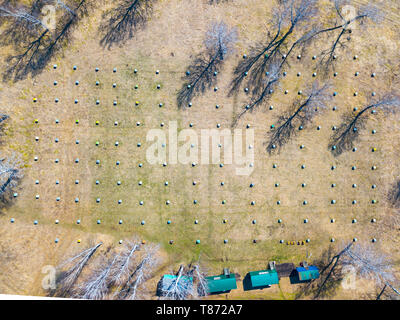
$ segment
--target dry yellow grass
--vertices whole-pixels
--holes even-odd
[[[398,258],[398,232],[383,224],[389,212],[384,201],[388,187],[392,184],[399,172],[396,160],[399,148],[398,116],[384,120],[379,114],[368,121],[357,145],[357,152],[348,152],[336,159],[327,148],[333,125],[340,125],[341,115],[355,106],[361,107],[371,91],[383,92],[391,85],[390,74],[381,72],[386,61],[395,61],[398,40],[395,27],[388,24],[368,27],[367,31],[355,30],[348,48],[339,52],[338,76],[332,79],[337,96],[332,104],[339,108],[335,111],[329,109],[298,135],[278,155],[268,156],[264,148],[265,133],[296,96],[296,92],[312,81],[315,66],[310,58],[326,40],[316,43],[300,61],[292,58],[288,74],[270,103],[243,117],[236,127],[245,129],[248,122],[255,131],[255,168],[250,176],[236,176],[234,165],[200,165],[194,168],[188,165],[151,166],[145,160],[146,132],[164,122],[167,133],[169,121],[177,121],[180,130],[194,123],[194,130],[214,128],[218,122],[222,128],[230,128],[233,118],[248,101],[243,91],[232,97],[226,97],[233,69],[252,43],[262,38],[268,28],[267,21],[272,7],[261,0],[237,0],[232,3],[210,6],[199,0],[165,0],[156,5],[154,15],[145,29],[140,31],[125,45],[108,50],[100,47],[97,29],[102,14],[99,10],[86,19],[75,32],[71,44],[38,77],[14,84],[0,83],[0,93],[3,109],[11,115],[6,146],[21,152],[26,163],[25,177],[16,204],[0,217],[2,231],[0,243],[15,254],[12,265],[6,265],[17,272],[15,280],[0,289],[3,293],[46,294],[40,289],[42,265],[57,263],[77,246],[76,239],[82,239],[81,247],[92,237],[111,243],[135,235],[162,245],[166,258],[163,271],[180,261],[188,263],[201,257],[211,274],[218,274],[226,265],[243,276],[249,271],[265,268],[269,260],[300,262],[312,253],[310,260],[318,257],[334,237],[338,244],[356,237],[363,243],[377,237],[378,244]],[[220,19],[239,30],[239,39],[235,54],[226,61],[220,75],[217,92],[211,91],[193,101],[193,108],[178,112],[175,94],[182,84],[181,79],[191,59],[202,50],[204,33],[211,22]],[[232,292],[229,298],[293,298],[296,287],[283,283],[281,288],[266,289],[261,292]],[[279,244],[279,240],[303,240],[312,239],[306,246],[290,246]],[[355,296],[340,292],[338,297],[351,298]],[[8,222],[11,216],[17,220],[13,225]],[[370,218],[376,218],[378,222],[371,225]],[[195,239],[200,239],[202,244],[195,246]],[[351,57],[356,54],[360,57],[355,62]],[[376,72],[377,78],[370,78],[371,72]],[[371,165],[377,165],[378,170],[371,171]],[[338,204],[330,205],[331,199],[336,199]],[[53,244],[56,237],[60,239],[59,245]],[[32,225],[35,219],[40,221],[38,226]],[[101,160],[101,166],[94,164],[97,159]],[[378,199],[377,204],[371,204],[371,199]],[[133,103],[137,100],[141,102],[137,108]],[[55,219],[61,220],[59,225],[54,224]],[[253,239],[262,240],[255,245]],[[360,93],[353,98],[354,90]],[[300,70],[302,77],[295,77]],[[289,95],[282,94],[288,88]],[[356,198],[357,205],[350,204]],[[174,245],[167,244],[173,238]],[[95,86],[97,79],[102,85]]]

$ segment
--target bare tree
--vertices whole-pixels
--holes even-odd
[[[344,258],[342,261],[343,265],[350,265],[354,267],[360,276],[366,279],[374,281],[376,285],[381,287],[384,286],[383,291],[387,288],[389,288],[398,295],[400,295],[399,289],[395,288],[392,284],[396,279],[394,273],[394,267],[386,255],[370,245],[357,245],[346,250]]]
[[[86,299],[100,300],[105,298],[109,292],[111,281],[111,273],[114,267],[115,262],[117,261],[118,255],[115,255],[109,259],[101,259],[105,261],[100,262],[100,267],[95,270],[88,279],[81,284],[80,289],[79,297]]]
[[[228,2],[231,0],[208,0],[208,3],[211,4],[219,4],[221,3]]]
[[[32,3],[31,8],[11,8],[4,6],[0,7],[0,14],[8,18],[7,28],[2,32],[1,45],[12,45],[15,52],[6,58],[7,68],[3,75],[5,80],[12,79],[15,81],[21,80],[25,78],[30,74],[34,76],[40,73],[53,57],[58,52],[68,43],[73,28],[87,12],[86,4],[87,0],[81,0],[75,5],[68,5],[60,0],[56,2],[57,8],[61,9],[62,15],[57,20],[54,30],[42,22],[41,11],[48,2],[44,0],[37,0]]]
[[[6,120],[10,117],[9,116],[2,112],[0,112],[0,124],[1,124]]]
[[[30,7],[11,8],[9,2],[4,2],[0,7],[0,16],[5,18],[0,20],[3,25],[6,24],[5,28],[3,28],[1,35],[1,45],[6,46],[14,46],[16,50],[20,49],[19,45],[27,46],[29,49],[30,45],[32,48],[36,45],[40,46],[41,43],[45,38],[49,32],[48,28],[42,21],[39,16],[44,3],[37,1],[33,1]],[[29,39],[33,39],[31,43],[29,43]]]
[[[56,6],[57,7],[61,8],[66,11],[70,13],[71,16],[74,16],[75,14],[75,12],[64,2],[60,0],[56,0],[55,2]]]
[[[333,155],[337,156],[353,148],[354,141],[356,141],[359,136],[359,131],[365,127],[365,123],[369,117],[368,110],[378,109],[382,110],[385,115],[388,116],[398,111],[400,107],[400,97],[394,93],[385,93],[381,98],[376,100],[376,101],[372,98],[367,106],[363,107],[358,113],[348,113],[343,116],[343,122],[340,126],[334,133],[331,138],[331,142],[329,143],[329,147],[333,154]]]
[[[208,288],[205,276],[205,272],[200,268],[199,264],[191,264],[186,267],[183,265],[180,266],[175,278],[163,278],[159,285],[159,291],[160,295],[166,299],[175,300],[185,300],[190,298],[194,298],[208,294]],[[197,284],[197,290],[195,289]]]
[[[266,37],[266,41],[261,42],[253,46],[250,50],[249,56],[238,64],[234,71],[234,77],[231,83],[230,96],[239,89],[244,81],[246,82],[246,87],[251,87],[254,101],[262,101],[262,99],[255,97],[266,91],[264,90],[268,83],[265,79],[265,74],[271,70],[273,65],[279,65],[278,73],[296,46],[301,44],[305,44],[308,37],[309,39],[309,27],[313,31],[313,26],[310,27],[310,19],[317,14],[317,0],[290,0],[288,1],[281,1],[279,6],[274,9],[272,20],[270,21],[273,31],[269,31]],[[300,28],[301,35],[298,40],[293,40],[291,35]],[[287,49],[288,53],[284,54]]]
[[[110,48],[115,44],[122,44],[126,41],[132,38],[137,30],[145,25],[152,14],[153,10],[153,6],[156,0],[120,0],[115,7],[104,13],[102,18],[103,22],[98,30],[103,34],[103,36],[100,42],[103,46]]]
[[[336,277],[339,269],[339,274],[342,273],[343,268],[347,266],[352,266],[360,277],[374,281],[377,287],[382,287],[376,298],[379,299],[389,287],[391,290],[392,294],[400,295],[399,291],[393,284],[396,279],[393,266],[387,256],[374,247],[366,245],[356,245],[352,242],[342,246],[343,248],[340,252],[331,258],[328,263],[324,263],[320,271],[322,283],[318,285],[318,288],[313,298],[317,298],[325,296],[332,283],[332,278]],[[338,277],[339,283],[344,277]],[[338,283],[335,279],[333,282]],[[326,274],[323,278],[322,276]]]
[[[272,128],[268,134],[267,146],[267,150],[269,153],[278,152],[296,133],[299,127],[306,127],[313,119],[318,112],[324,111],[327,107],[328,102],[332,99],[332,95],[330,92],[331,85],[327,84],[320,86],[317,80],[315,81],[310,88],[307,89],[303,97],[296,100],[293,104],[290,111],[287,114],[279,116],[276,127]]]
[[[72,294],[72,290],[76,283],[83,270],[87,264],[90,259],[102,244],[101,242],[93,246],[68,259],[62,263],[57,267],[59,273],[58,280],[58,285],[55,294],[62,296],[68,296]]]
[[[396,291],[390,290],[386,290],[390,288],[386,284],[381,288],[379,290],[379,292],[375,293],[376,295],[376,300],[400,300],[400,296]]]
[[[161,286],[161,294],[165,299],[176,300],[184,300],[191,296],[193,296],[194,292],[193,287],[193,282],[191,277],[185,269],[184,265],[181,265],[177,273],[175,278],[171,279],[168,279],[168,283],[164,277]]]
[[[5,121],[10,118],[9,117],[6,113],[0,112],[0,137],[4,132],[5,127],[4,124],[5,126]],[[0,145],[2,141],[0,139]]]
[[[336,254],[330,259],[328,263],[324,264],[321,268],[320,275],[322,280],[322,275],[326,274],[321,283],[318,287],[314,296],[315,299],[324,296],[329,289],[327,290],[332,282],[331,280],[337,276],[337,270],[339,267],[339,273],[341,273],[341,269],[343,257],[346,253],[352,246],[353,242],[348,243],[342,246],[343,249],[337,254]],[[339,277],[339,282],[343,279]],[[337,283],[336,278],[333,282]]]
[[[231,29],[223,22],[219,22],[213,24],[206,34],[204,43],[206,51],[198,55],[188,68],[186,75],[183,79],[185,82],[178,94],[177,98],[178,108],[186,108],[195,96],[202,94],[216,84],[219,72],[224,60],[233,50],[233,46],[237,38],[237,34],[235,29]]]
[[[141,260],[134,269],[130,275],[128,279],[124,288],[119,292],[119,296],[125,299],[130,300],[139,299],[139,293],[138,289],[143,286],[144,282],[152,275],[152,273],[159,263],[159,259],[156,257],[160,246],[151,246],[147,245],[144,249],[145,252]]]
[[[129,298],[134,299],[136,296],[138,286],[142,284],[145,280],[151,267],[157,265],[154,256],[159,247],[147,246],[143,249],[138,240],[133,240],[126,243],[121,252],[112,252],[110,258],[101,257],[99,265],[90,276],[87,280],[84,281],[80,287],[80,297],[87,299],[95,299],[99,300],[107,297],[112,298],[125,299]],[[140,250],[144,250],[146,253],[139,263],[137,262],[139,258],[135,256]],[[113,294],[111,294],[111,288],[116,287]]]
[[[344,278],[341,266],[339,263],[334,264],[340,256],[334,246],[331,245],[323,251],[321,255],[316,258],[311,264],[317,266],[320,271],[320,277],[311,281],[301,284],[299,289],[297,292],[295,299],[300,299],[304,297],[321,298],[329,298],[335,296],[337,290],[340,286],[343,279]],[[335,267],[332,269],[333,265]]]
[[[397,180],[394,184],[389,191],[388,196],[389,203],[395,208],[400,208],[400,180]]]
[[[159,245],[143,245],[135,238],[126,242],[122,248],[112,250],[109,248],[106,253],[99,254],[94,266],[90,268],[84,277],[81,276],[82,270],[89,265],[89,261],[99,247],[102,243],[85,250],[64,262],[57,267],[59,272],[57,289],[50,295],[69,296],[86,299],[119,299],[123,300],[138,299],[145,295],[145,282],[151,277],[153,272],[160,262],[158,255],[159,251]]]
[[[42,29],[47,30],[47,26],[42,22],[42,20],[34,16],[26,11],[22,8],[14,10],[11,9],[3,6],[1,7],[0,8],[0,16],[5,17],[14,18],[17,22],[21,23],[25,23],[32,28],[37,26],[41,28]]]
[[[243,110],[236,116],[232,126],[236,126],[237,123],[241,117],[245,114],[250,111],[250,112],[254,111],[257,106],[261,104],[266,100],[267,100],[270,95],[272,95],[278,85],[281,78],[280,70],[281,68],[279,63],[274,63],[269,66],[269,69],[263,81],[263,89],[260,94],[252,98],[249,104],[245,106]]]
[[[288,63],[288,58],[296,47],[300,47],[303,53],[306,49],[308,44],[312,39],[315,33],[315,29],[313,28],[304,34],[298,39],[293,42],[285,55],[282,56],[282,60],[280,62],[278,59],[270,60],[266,63],[261,64],[258,70],[264,71],[265,67],[269,67],[264,76],[262,71],[253,73],[253,78],[249,80],[248,84],[253,83],[252,96],[248,105],[246,105],[242,111],[236,116],[233,126],[235,126],[240,118],[249,111],[252,112],[260,105],[267,101],[274,92],[276,87],[278,87],[282,76],[281,72],[284,65]],[[242,74],[247,77],[247,70]],[[235,79],[239,80],[240,76]],[[239,81],[237,84],[240,85]]]
[[[317,0],[282,0],[274,11],[271,23],[273,32],[269,31],[267,35],[267,40],[254,45],[250,50],[250,54],[237,65],[231,85],[229,95],[234,94],[244,83],[251,96],[250,101],[235,120],[234,126],[242,115],[267,101],[271,96],[273,92],[270,87],[271,83],[269,79],[272,70],[278,79],[273,82],[276,86],[280,80],[280,73],[283,67],[289,64],[289,57],[296,51],[304,53],[312,42],[324,35],[335,34],[335,39],[330,47],[322,51],[319,64],[327,71],[336,59],[335,53],[338,46],[343,46],[342,37],[349,32],[352,23],[368,19],[378,22],[383,18],[378,8],[370,5],[360,7],[356,16],[347,20],[342,16],[341,12],[346,0],[334,0],[336,14],[333,22],[323,23],[321,18],[316,22],[315,17],[319,14]]]
[[[274,10],[272,19],[270,23],[274,31],[267,34],[267,40],[257,44],[250,49],[250,54],[236,66],[230,88],[229,95],[233,94],[245,83],[246,87],[246,91],[251,93],[250,101],[236,117],[233,124],[234,127],[240,118],[249,111],[253,111],[260,105],[268,101],[274,92],[275,87],[279,85],[280,80],[282,76],[281,72],[284,66],[288,64],[288,59],[296,49],[300,50],[304,52],[313,39],[317,31],[317,26],[312,23],[312,18],[318,14],[317,0],[285,0],[279,2],[279,6]]]
[[[139,241],[135,239],[136,240],[127,241],[124,245],[122,252],[117,256],[117,259],[113,266],[111,274],[112,279],[111,283],[120,287],[126,283],[129,279],[132,272],[132,267],[136,260],[136,255],[135,255],[141,246]],[[118,289],[115,291],[118,292]]]
[[[331,27],[320,29],[313,37],[316,37],[325,33],[334,34],[333,40],[328,48],[322,50],[319,65],[325,72],[335,68],[336,55],[337,49],[346,47],[346,43],[342,40],[345,36],[352,32],[352,28],[354,24],[359,22],[362,23],[368,20],[378,23],[384,19],[383,11],[376,5],[369,4],[358,7],[355,15],[351,17],[346,17],[341,13],[346,6],[352,4],[350,0],[332,0],[334,4],[336,16],[335,17]],[[360,25],[365,26],[365,23]]]
[[[18,185],[23,176],[23,165],[19,157],[13,152],[9,157],[0,159],[0,198],[1,206],[3,207],[10,204],[10,202],[13,197],[13,193],[15,189]]]
[[[195,296],[203,296],[208,295],[209,292],[206,277],[206,272],[201,268],[199,264],[195,264],[192,269],[192,273],[195,283],[197,283],[197,291],[195,292]]]

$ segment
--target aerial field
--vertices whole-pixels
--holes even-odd
[[[209,275],[220,274],[225,267],[243,278],[249,271],[266,269],[270,260],[280,263],[308,261],[322,267],[322,258],[330,250],[337,253],[347,244],[368,246],[391,257],[394,276],[399,273],[399,213],[393,206],[390,195],[399,178],[400,113],[385,111],[378,106],[366,111],[365,119],[351,147],[337,155],[332,139],[343,123],[346,115],[353,116],[382,97],[399,92],[400,41],[398,26],[400,7],[396,1],[352,1],[348,4],[357,10],[366,4],[379,7],[383,18],[377,23],[368,18],[354,23],[335,49],[335,61],[325,69],[321,62],[325,49],[329,49],[337,34],[324,34],[303,46],[295,47],[279,71],[282,75],[268,98],[246,110],[246,105],[253,106],[252,87],[243,82],[238,89],[232,90],[235,67],[253,57],[256,44],[266,42],[268,32],[273,36],[275,30],[272,24],[275,9],[285,5],[285,1],[236,0],[213,3],[204,0],[155,0],[147,22],[134,29],[133,36],[122,42],[101,42],[104,13],[115,8],[115,3],[101,1],[88,9],[71,31],[68,40],[39,73],[21,79],[5,78],[0,84],[0,110],[9,116],[4,125],[1,145],[2,157],[18,156],[23,176],[0,213],[0,246],[3,257],[0,266],[0,293],[36,295],[49,295],[42,285],[44,265],[57,266],[67,258],[99,242],[104,242],[97,254],[107,255],[110,250],[119,250],[120,242],[135,238],[147,245],[159,245],[160,262],[146,284],[146,298],[155,300],[157,282],[163,274],[177,271],[180,265],[198,262]],[[189,106],[178,107],[177,98],[179,91],[186,86],[187,73],[196,57],[206,49],[207,30],[222,20],[235,34],[235,41],[207,89],[191,98]],[[326,87],[324,106],[300,127],[296,121],[287,143],[271,147],[271,137],[286,114],[305,99],[312,83]],[[252,151],[255,156],[241,165],[224,157],[226,142],[221,136],[221,158],[213,163],[202,163],[202,130],[233,131],[239,129],[243,156]],[[210,298],[277,299],[312,298],[303,294],[304,284],[290,284],[285,278],[279,286],[257,291],[238,290]],[[190,140],[187,150],[198,149],[198,156],[185,163],[173,163],[173,138],[186,129],[197,134],[196,141]],[[355,289],[345,290],[341,287],[327,297],[350,299],[369,298],[376,288],[363,278]],[[333,1],[319,1],[320,13],[310,18],[309,23],[320,22],[324,28],[330,28],[335,12]],[[150,132],[165,133],[165,141],[159,141],[158,150],[165,150],[165,160],[152,164],[149,160],[149,150],[157,140],[149,141]],[[14,50],[13,45],[1,43],[0,52],[2,72],[11,65],[6,59]],[[289,52],[290,44],[279,49],[279,57]],[[247,168],[248,174],[239,175],[237,168]],[[8,20],[0,26],[0,32],[8,27]],[[16,0],[14,7],[23,5]]]

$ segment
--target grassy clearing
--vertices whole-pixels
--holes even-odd
[[[38,256],[59,236],[61,245],[52,249],[61,257],[75,246],[78,238],[84,243],[93,235],[106,238],[112,243],[136,235],[148,241],[160,243],[167,256],[166,266],[201,259],[211,274],[218,274],[226,266],[244,276],[248,271],[265,268],[269,260],[299,262],[311,254],[312,261],[329,245],[331,236],[339,243],[356,237],[361,241],[369,241],[374,237],[396,255],[392,234],[382,234],[377,227],[386,215],[384,196],[396,170],[394,159],[399,146],[398,133],[391,130],[398,119],[381,119],[379,114],[368,122],[357,146],[357,152],[348,152],[335,160],[327,148],[333,125],[340,125],[340,115],[356,106],[361,107],[373,86],[377,92],[385,90],[385,84],[379,81],[382,75],[372,62],[377,56],[371,57],[374,40],[356,32],[347,53],[340,53],[339,76],[331,79],[339,95],[332,104],[338,107],[336,111],[329,109],[304,130],[277,155],[267,156],[264,146],[265,132],[296,96],[296,92],[311,82],[315,67],[311,60],[314,48],[299,62],[294,59],[279,92],[272,99],[273,111],[267,105],[245,116],[237,126],[244,130],[248,122],[255,131],[255,168],[250,176],[236,176],[234,165],[199,165],[193,168],[189,165],[150,165],[146,160],[146,135],[149,129],[161,127],[168,134],[169,121],[177,121],[179,131],[188,128],[191,122],[196,130],[215,128],[218,122],[222,128],[229,128],[233,117],[247,102],[247,96],[241,92],[232,97],[226,97],[232,69],[251,42],[265,30],[264,17],[268,10],[262,1],[239,1],[234,4],[209,7],[192,0],[189,4],[174,0],[162,2],[152,23],[122,48],[105,50],[99,46],[96,36],[96,19],[88,20],[89,31],[81,36],[78,29],[74,43],[57,62],[58,67],[55,71],[51,66],[34,81],[28,80],[14,85],[5,85],[0,94],[13,117],[8,129],[9,147],[22,153],[27,167],[26,174],[17,203],[0,220],[3,227],[10,230],[0,241],[13,241],[18,234],[14,228],[27,229],[37,248],[37,256],[28,256],[37,264],[20,269],[36,279],[23,293],[38,292],[36,288],[40,282],[39,265],[55,263],[57,259]],[[240,40],[236,54],[226,62],[216,92],[211,91],[195,100],[191,109],[179,112],[176,107],[176,93],[189,60],[200,50],[207,25],[216,16],[239,28]],[[248,292],[233,294],[229,297],[284,299],[294,298],[291,287],[285,285],[280,289],[269,289],[260,293]],[[306,246],[279,244],[279,239],[296,240],[312,239]],[[255,10],[260,17],[257,21],[248,18]],[[9,217],[16,217],[16,225],[9,226]],[[33,227],[33,219],[40,220],[40,228]],[[350,59],[355,53],[360,57],[356,62]],[[370,224],[371,217],[378,219],[378,224]],[[371,72],[377,72],[376,80],[369,77]],[[194,15],[195,9],[202,10],[203,15]],[[354,78],[354,71],[360,71],[360,77]],[[379,170],[371,171],[371,165],[377,165]],[[361,94],[353,98],[354,89]],[[377,147],[377,152],[371,153],[371,147]],[[37,104],[32,102],[33,97],[39,98]],[[333,198],[338,202],[334,205],[329,204]],[[73,65],[79,66],[77,71],[72,70]],[[35,135],[40,137],[39,142],[34,141]],[[38,162],[33,161],[34,156],[40,157]],[[59,225],[54,224],[55,219],[61,220]],[[196,239],[202,240],[200,245],[195,244]],[[254,245],[253,238],[261,241]],[[300,70],[302,77],[295,77]]]

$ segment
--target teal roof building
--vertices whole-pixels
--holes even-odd
[[[226,275],[222,274],[224,275],[212,276],[206,277],[208,292],[208,293],[212,294],[217,293],[225,293],[237,288],[237,286],[236,279],[234,274],[230,274]]]
[[[253,288],[269,286],[275,284],[279,284],[279,279],[278,274],[276,270],[262,270],[260,271],[255,271],[249,272],[251,284]]]

